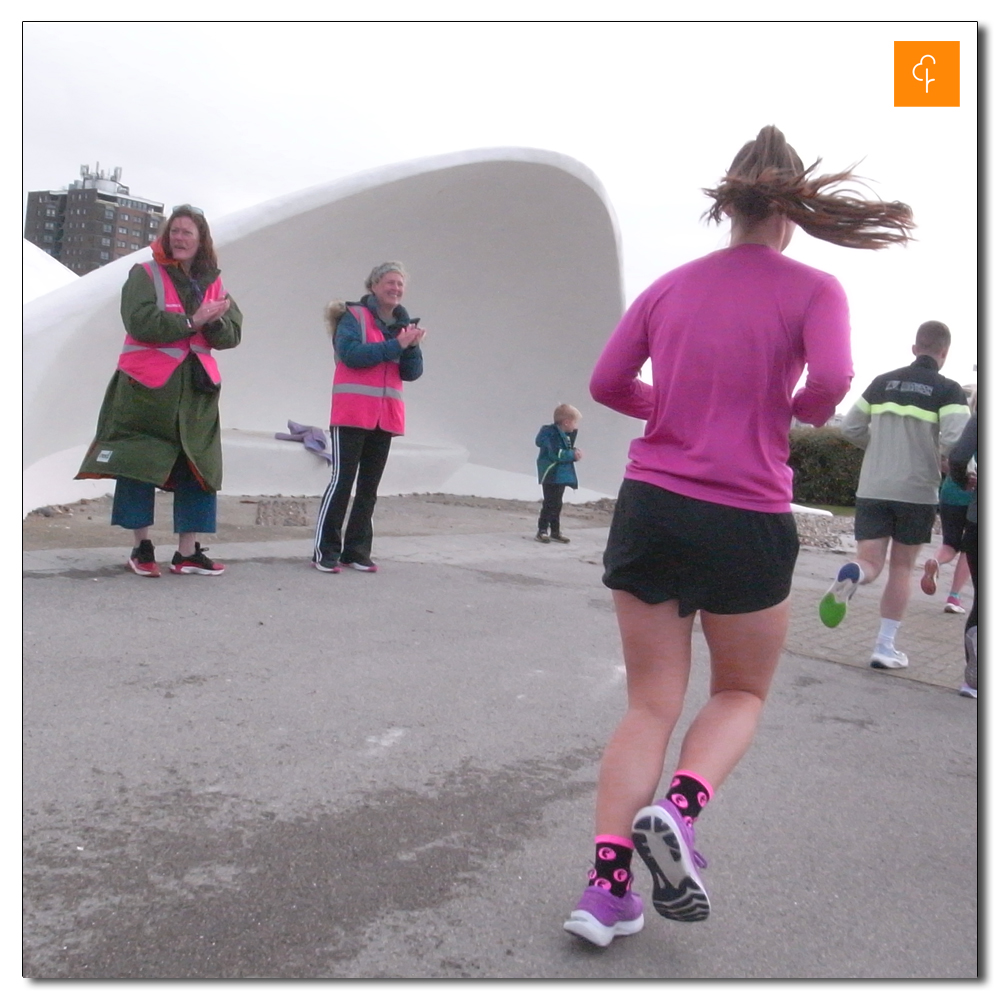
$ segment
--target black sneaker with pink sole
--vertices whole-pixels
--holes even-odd
[[[126,567],[138,575],[148,577],[158,577],[162,574],[155,558],[155,550],[150,540],[144,539],[132,551]]]
[[[195,551],[192,555],[184,556],[178,551],[173,556],[170,568],[171,572],[176,574],[221,575],[225,569],[224,565],[215,562],[206,555],[207,549],[203,549],[200,544],[195,542]]]

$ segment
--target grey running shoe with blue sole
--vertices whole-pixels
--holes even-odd
[[[823,624],[829,628],[833,628],[840,624],[846,615],[848,603],[853,596],[860,582],[861,574],[860,566],[854,562],[848,562],[841,567],[835,580],[819,603],[819,617]]]

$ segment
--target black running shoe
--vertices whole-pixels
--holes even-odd
[[[149,577],[157,577],[161,575],[160,569],[155,559],[155,550],[150,540],[144,539],[132,551],[127,564],[128,568],[138,575]]]
[[[183,557],[178,550],[173,556],[170,569],[173,574],[219,575],[223,573],[225,569],[224,565],[214,562],[206,555],[207,549],[202,549],[200,543],[195,542],[195,554]]]

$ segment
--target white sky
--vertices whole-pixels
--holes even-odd
[[[919,243],[877,252],[845,250],[797,234],[788,253],[840,277],[851,301],[856,379],[845,406],[878,372],[907,363],[914,330],[924,319],[939,319],[951,326],[954,342],[946,373],[964,383],[975,379],[977,302],[976,26],[974,22],[729,22],[369,23],[223,22],[28,22],[24,31],[24,190],[62,187],[78,176],[80,163],[123,168],[122,179],[135,195],[202,206],[210,220],[274,197],[380,165],[474,147],[533,146],[568,154],[593,169],[607,190],[621,227],[627,300],[668,269],[725,244],[726,230],[699,220],[708,203],[700,189],[716,182],[741,144],[766,123],[777,124],[807,162],[819,156],[831,171],[858,161],[878,195],[913,205]],[[893,40],[961,40],[962,104],[961,108],[893,108],[892,97]]]

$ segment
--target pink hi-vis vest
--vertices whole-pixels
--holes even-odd
[[[365,368],[350,368],[338,358],[334,373],[330,425],[335,426],[351,426],[370,430],[378,427],[394,435],[404,434],[405,417],[399,361],[387,361]],[[383,343],[385,338],[368,309],[361,306],[348,306],[363,331],[365,343]]]
[[[117,368],[150,389],[162,387],[191,351],[195,353],[214,385],[220,385],[221,377],[209,344],[201,332],[194,332],[189,336],[171,342],[154,344],[138,341],[127,332]],[[185,310],[168,271],[157,262],[142,264],[154,284],[157,308],[168,313],[184,314]],[[217,277],[206,289],[203,301],[217,301],[227,297],[221,279]]]

